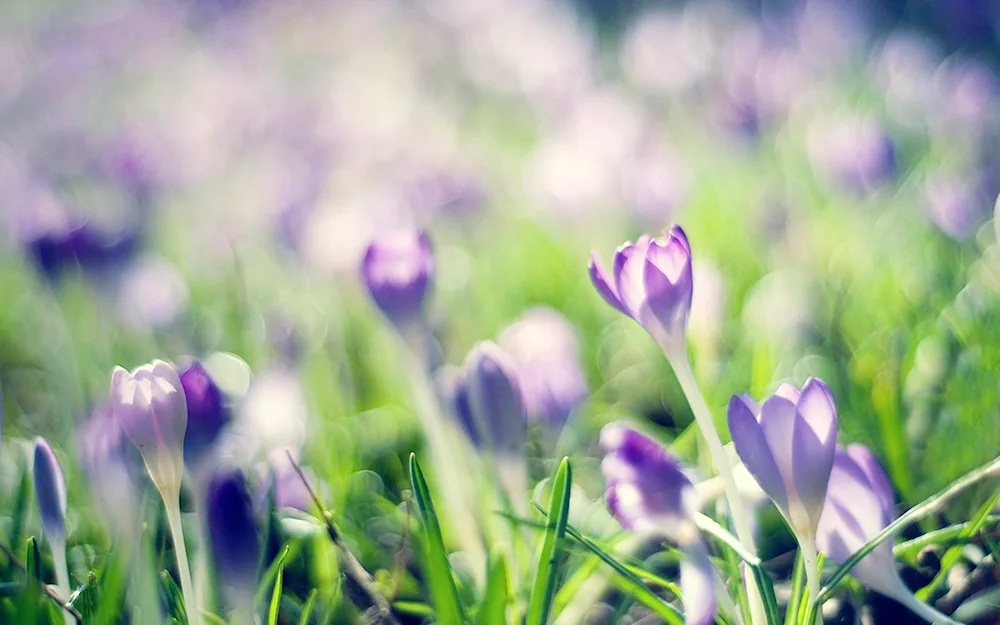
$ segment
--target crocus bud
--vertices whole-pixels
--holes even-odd
[[[893,492],[887,476],[871,451],[859,444],[853,444],[845,448],[837,447],[830,478],[827,499],[819,524],[816,542],[828,561],[842,563],[879,533],[896,518]],[[916,599],[900,578],[896,566],[891,540],[886,540],[858,562],[851,570],[851,575],[870,588],[896,600],[930,622],[955,622]]]
[[[673,226],[662,238],[653,239],[645,234],[634,243],[627,243],[619,247],[614,256],[612,275],[607,273],[596,254],[592,254],[589,268],[591,279],[599,292],[609,304],[637,321],[664,347],[682,345],[692,300],[693,286],[691,267],[691,250],[684,231],[678,226]]]
[[[120,367],[115,368],[112,377],[110,399],[111,412],[125,434],[139,450],[151,479],[161,493],[179,491],[183,474],[183,449],[187,420],[187,406],[182,384],[176,371],[170,364],[155,359],[152,363],[139,367],[131,373]]]
[[[219,580],[236,591],[240,595],[252,594],[256,587],[262,547],[261,526],[255,514],[246,478],[240,471],[233,470],[218,474],[211,479],[207,492],[207,521],[214,563]]]
[[[50,538],[65,538],[65,517],[67,498],[64,476],[60,465],[48,443],[42,437],[35,438],[33,465],[35,491],[40,513],[43,529]]]
[[[459,421],[472,443],[478,448],[489,450],[501,456],[522,455],[526,437],[526,415],[518,378],[514,366],[509,357],[495,344],[487,340],[475,345],[468,355],[455,383],[454,394],[454,407]]]
[[[407,232],[384,237],[374,241],[369,245],[364,255],[361,268],[363,280],[377,306],[394,324],[403,325],[421,316],[424,301],[433,275],[433,257],[429,239],[425,232]]]
[[[187,426],[184,438],[184,458],[189,466],[195,467],[201,464],[205,454],[213,446],[219,435],[230,420],[231,414],[224,395],[200,362],[196,361],[179,374],[179,378],[182,385],[187,407]]]
[[[728,422],[735,449],[746,467],[785,517],[796,536],[813,537],[823,508],[836,445],[837,414],[832,395],[824,383],[811,377],[800,391],[790,384],[782,385],[761,407],[748,396],[733,396],[728,406]]]
[[[561,428],[571,413],[586,397],[588,392],[586,378],[580,366],[579,341],[575,330],[568,320],[555,310],[545,307],[537,307],[528,311],[500,334],[498,341],[502,349],[511,356],[517,368],[528,416],[556,428]]]
[[[681,565],[681,586],[685,612],[685,621],[689,623],[711,623],[716,609],[714,588],[715,572],[709,559],[707,549],[700,537],[694,518],[699,506],[694,488],[678,461],[663,447],[648,437],[622,424],[611,423],[601,431],[600,444],[606,455],[601,465],[607,484],[606,499],[612,513],[626,529],[659,531],[675,542],[685,555]]]

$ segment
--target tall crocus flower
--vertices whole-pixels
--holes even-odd
[[[705,439],[714,464],[722,479],[736,532],[740,540],[752,553],[756,549],[751,524],[738,491],[730,462],[714,424],[713,417],[696,381],[687,353],[685,335],[693,297],[693,284],[690,246],[686,235],[680,227],[675,225],[661,237],[654,239],[645,234],[634,243],[627,243],[619,247],[614,257],[612,274],[608,274],[594,253],[591,258],[589,270],[592,281],[603,298],[616,309],[639,322],[660,345],[673,370],[682,389],[690,404],[699,428]],[[750,605],[754,622],[763,618],[763,603],[752,600]]]
[[[201,623],[194,600],[194,593],[184,541],[179,502],[183,470],[183,446],[187,423],[187,406],[182,384],[175,368],[162,360],[155,360],[149,364],[141,366],[131,373],[118,366],[112,374],[110,405],[112,413],[124,433],[140,452],[152,482],[162,497],[175,548],[181,585],[189,620],[193,623]]]
[[[658,443],[625,425],[612,422],[601,431],[600,444],[606,454],[601,467],[607,483],[606,498],[611,512],[626,529],[660,532],[676,543],[686,557],[681,564],[681,587],[686,623],[707,624],[713,621],[716,609],[714,588],[715,572],[709,559],[707,549],[700,537],[694,516],[699,506],[694,487],[677,460]]]
[[[208,486],[206,503],[207,523],[215,568],[219,580],[227,590],[229,604],[236,609],[241,623],[253,624],[253,598],[257,583],[257,576],[262,550],[262,535],[261,526],[255,514],[246,478],[240,471],[232,470],[223,472],[213,477]]]
[[[733,396],[729,404],[728,423],[737,454],[764,491],[776,505],[789,524],[802,549],[811,595],[815,597],[819,589],[815,542],[817,526],[823,509],[836,446],[837,417],[835,403],[827,386],[818,379],[810,378],[800,391],[790,384],[782,384],[773,396],[760,405],[748,396]]]
[[[195,361],[178,375],[186,401],[187,411],[187,424],[184,440],[184,458],[189,466],[197,467],[201,462],[231,418],[231,414],[224,394],[200,362]]]
[[[70,593],[70,586],[66,558],[66,541],[65,518],[67,499],[64,476],[60,465],[48,443],[42,437],[35,438],[33,465],[35,491],[43,528],[53,555],[53,560],[60,596],[64,600],[68,600]],[[64,610],[63,615],[67,625],[71,625],[76,621]]]
[[[691,266],[691,249],[684,231],[676,224],[662,237],[654,239],[644,234],[634,243],[626,243],[618,248],[613,259],[613,270],[609,275],[596,254],[592,254],[589,269],[591,278],[598,291],[609,304],[640,323],[665,349],[675,350],[684,345],[684,336],[691,305],[693,290]]]
[[[361,268],[363,281],[376,304],[386,317],[399,327],[410,324],[421,315],[424,301],[433,276],[433,254],[428,236],[423,232],[416,231],[392,234],[374,241],[369,245],[363,257]]]
[[[837,447],[834,459],[826,501],[818,527],[817,544],[829,562],[842,563],[884,529],[896,517],[894,497],[890,482],[878,461],[869,449],[859,444],[852,444],[845,448]],[[868,587],[899,602],[929,622],[955,623],[951,619],[918,600],[902,581],[897,570],[891,541],[886,540],[850,569],[853,576]]]

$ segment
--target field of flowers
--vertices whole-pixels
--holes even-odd
[[[394,624],[487,625],[927,623],[1000,623],[1000,259],[1000,73],[987,55],[955,51],[951,37],[878,22],[868,4],[812,0],[764,10],[740,2],[638,3],[614,26],[559,0],[93,0],[82,2],[0,2],[0,611],[0,624]]]

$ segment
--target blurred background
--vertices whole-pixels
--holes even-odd
[[[42,435],[72,451],[75,426],[104,401],[112,366],[224,352],[259,380],[267,371],[291,372],[293,384],[258,392],[256,413],[275,420],[293,408],[309,416],[297,443],[340,505],[372,478],[391,492],[405,485],[404,455],[421,445],[396,342],[359,283],[359,257],[372,238],[406,227],[426,228],[435,244],[436,278],[430,307],[440,364],[458,364],[474,341],[496,337],[529,308],[548,305],[571,321],[589,397],[574,407],[561,449],[592,457],[599,426],[618,416],[651,422],[689,459],[697,433],[671,371],[643,330],[600,301],[585,270],[592,249],[607,261],[619,243],[678,222],[687,230],[694,250],[695,302],[689,334],[696,372],[719,419],[730,394],[748,391],[758,398],[782,381],[821,376],[832,387],[841,415],[841,440],[869,444],[885,464],[904,504],[914,504],[999,450],[1000,260],[992,209],[1000,187],[998,5],[986,0],[852,2],[460,0],[182,0],[77,2],[6,0],[0,6],[0,374],[4,389],[5,437]],[[985,497],[974,492],[944,515],[963,521]],[[580,480],[601,496],[596,461],[580,460]],[[71,507],[87,501],[70,470]],[[356,508],[360,526],[377,512]]]

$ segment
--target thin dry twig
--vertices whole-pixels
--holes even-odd
[[[383,623],[390,625],[400,625],[392,613],[391,605],[379,590],[373,577],[356,558],[343,541],[330,513],[324,506],[301,468],[292,455],[290,451],[286,450],[289,461],[308,491],[315,504],[320,511],[329,537],[338,549],[345,571],[361,588],[378,611]]]
[[[55,603],[75,618],[78,623],[83,623],[83,618],[81,613],[61,598],[58,593],[41,580],[37,580],[40,587],[49,597]],[[0,542],[0,549],[6,556],[12,565],[22,571],[27,571],[26,567],[8,547]]]

